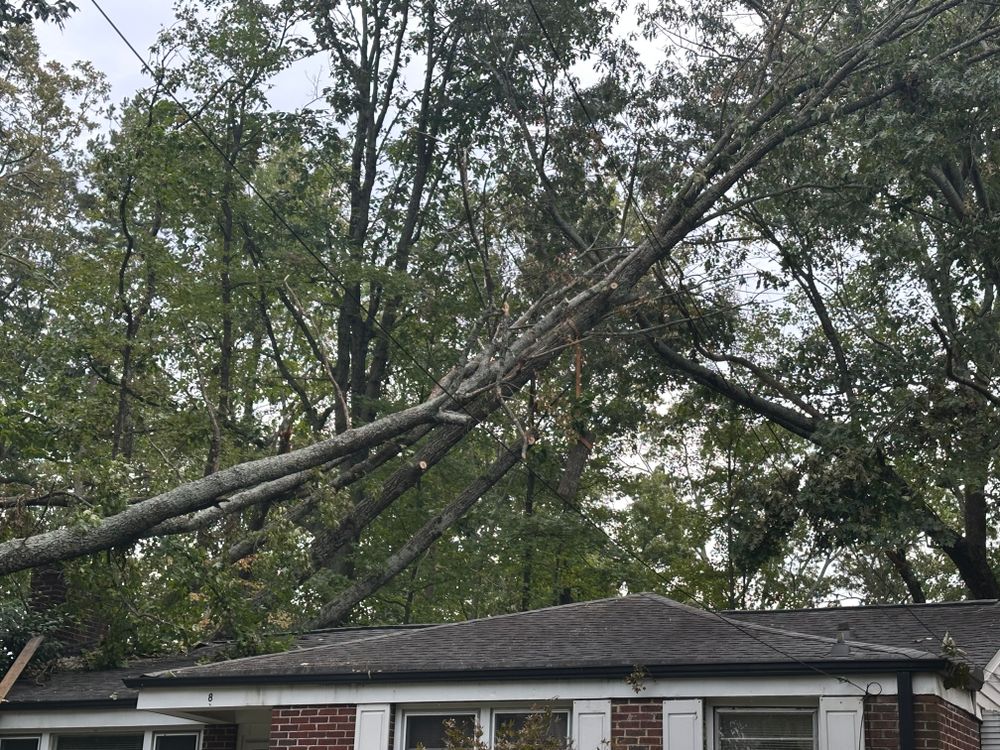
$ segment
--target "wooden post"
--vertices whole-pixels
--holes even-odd
[[[25,645],[17,657],[0,682],[0,702],[4,701],[7,695],[24,669],[30,661],[37,649],[44,639],[44,636],[33,636]]]

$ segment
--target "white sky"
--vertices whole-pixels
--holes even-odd
[[[116,104],[150,82],[141,65],[89,0],[75,0],[78,8],[67,20],[62,28],[50,23],[35,23],[34,27],[44,55],[67,65],[83,59],[92,62],[98,70],[106,75],[111,86],[111,101]],[[144,58],[160,30],[174,22],[173,0],[98,0],[102,8]],[[316,95],[318,81],[326,81],[326,62],[322,54],[314,58],[300,61],[275,77],[268,97],[275,110],[294,111],[312,103]],[[598,77],[589,62],[579,61],[572,69],[586,86]],[[662,54],[655,44],[639,38],[636,42],[644,59],[651,61],[658,59]],[[623,30],[634,31],[637,25],[631,5],[623,20]]]
[[[112,101],[117,102],[140,87],[149,83],[149,78],[141,72],[141,65],[88,0],[76,0],[78,8],[69,18],[62,29],[53,24],[35,23],[35,29],[43,54],[67,65],[77,60],[89,60],[107,76],[112,88]],[[102,7],[137,49],[145,55],[161,28],[174,20],[171,0],[101,0]]]
[[[36,23],[34,26],[43,55],[67,65],[79,60],[91,61],[99,71],[106,75],[111,86],[111,101],[116,104],[150,82],[141,65],[89,0],[75,0],[78,8],[67,20],[61,29],[54,24]],[[173,0],[99,0],[102,8],[137,50],[146,57],[160,29],[174,22]],[[300,108],[311,102],[315,95],[317,78],[324,78],[325,68],[321,58],[301,61],[276,77],[269,98],[275,108],[288,111]]]

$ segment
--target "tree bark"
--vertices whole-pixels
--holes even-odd
[[[921,583],[907,557],[905,548],[885,549],[885,554],[888,559],[904,584],[913,603],[926,603],[926,597]]]
[[[471,484],[448,505],[420,528],[397,552],[390,556],[382,567],[363,576],[336,598],[323,607],[320,613],[310,624],[310,628],[332,627],[340,624],[356,605],[380,587],[391,580],[414,561],[456,521],[460,518],[520,460],[521,446],[520,441],[514,445],[501,448],[501,455],[487,471]]]

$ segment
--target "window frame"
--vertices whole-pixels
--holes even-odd
[[[402,714],[403,721],[399,735],[399,740],[398,744],[399,750],[408,750],[407,741],[408,727],[406,723],[409,717],[418,716],[446,716],[450,717],[471,716],[476,724],[473,726],[478,726],[481,712],[475,707],[467,708],[443,707],[438,709],[427,709],[411,710],[403,709]],[[426,750],[440,750],[433,748],[429,748]]]
[[[45,743],[40,742],[38,750],[59,750],[59,738],[66,736],[99,735],[103,736],[126,735],[142,735],[141,750],[156,750],[156,738],[165,735],[195,735],[195,750],[202,750],[203,727],[169,727],[149,728],[148,725],[143,727],[113,727],[110,732],[107,727],[101,726],[60,729],[46,733],[42,738],[47,738]]]
[[[407,750],[407,719],[411,716],[435,716],[440,715],[473,716],[477,726],[482,730],[481,741],[492,750],[494,743],[494,723],[496,714],[522,713],[530,715],[548,710],[554,713],[566,714],[566,739],[573,740],[573,720],[572,701],[558,701],[546,702],[546,705],[530,704],[523,701],[505,702],[500,701],[483,704],[458,704],[454,703],[407,705],[397,705],[394,714],[394,737],[391,750]]]
[[[537,706],[528,708],[518,707],[490,706],[490,727],[489,731],[490,743],[489,747],[493,748],[493,739],[496,732],[496,724],[497,716],[501,714],[518,714],[526,716],[531,716],[546,712],[546,711],[552,715],[561,714],[566,717],[566,729],[565,740],[571,739],[572,725],[572,711],[570,708],[556,707],[546,707],[540,710]]]
[[[722,716],[727,713],[746,714],[754,713],[759,714],[807,714],[811,715],[812,733],[812,750],[818,750],[819,711],[817,706],[805,705],[718,705],[711,707],[712,721],[708,750],[722,750],[722,746],[720,734],[720,724]]]

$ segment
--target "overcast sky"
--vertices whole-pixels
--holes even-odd
[[[62,29],[53,24],[36,23],[35,28],[43,54],[66,64],[79,60],[89,60],[108,77],[112,87],[112,100],[118,101],[149,82],[149,78],[142,73],[140,64],[88,0],[76,0],[78,10],[71,15]],[[102,7],[141,53],[146,53],[161,27],[170,24],[174,19],[171,0],[100,0]]]
[[[35,28],[43,54],[68,65],[78,60],[88,60],[106,75],[111,86],[111,101],[117,103],[151,81],[142,70],[142,66],[89,0],[76,0],[78,10],[72,14],[61,29],[53,24],[36,23]],[[149,49],[160,29],[174,22],[173,0],[98,0],[103,9],[138,51],[146,57]],[[317,77],[322,77],[325,70],[323,61],[318,58],[302,61],[276,77],[269,96],[272,106],[286,110],[297,109],[309,103],[315,95]]]

